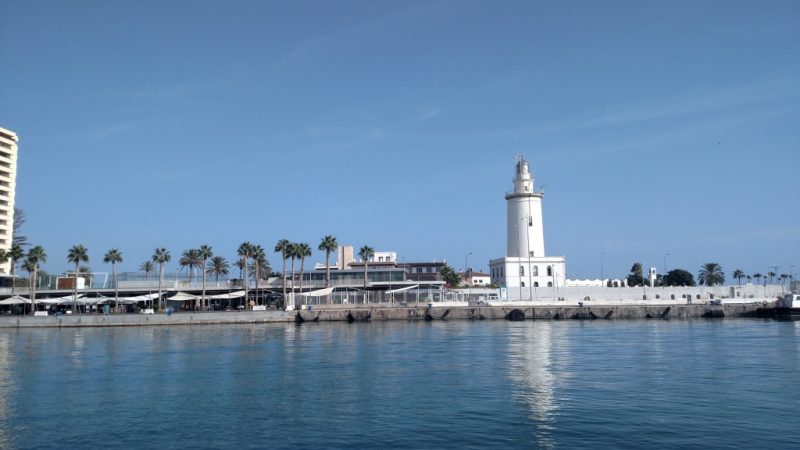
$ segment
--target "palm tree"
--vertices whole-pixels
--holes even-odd
[[[28,251],[26,263],[29,263],[25,270],[32,274],[29,286],[30,295],[32,303],[32,314],[35,309],[35,302],[36,286],[38,271],[40,264],[46,262],[47,256],[43,247],[36,245]]]
[[[772,284],[773,279],[776,275],[776,273],[772,271],[771,271],[767,273],[767,275],[769,279],[768,284]]]
[[[733,277],[737,279],[740,286],[741,282],[741,279],[745,277],[746,276],[744,272],[742,270],[738,269],[736,269],[733,273]]]
[[[104,263],[110,263],[112,266],[112,276],[114,281],[115,293],[115,303],[118,307],[118,287],[116,269],[116,264],[123,261],[122,253],[117,249],[114,248],[109,250],[104,256]]]
[[[22,268],[28,273],[28,277],[29,295],[31,299],[32,303],[31,307],[32,311],[35,304],[35,294],[34,289],[36,272],[37,268],[37,263],[33,260],[27,259],[22,263]]]
[[[256,298],[258,298],[259,286],[259,280],[263,269],[267,268],[268,264],[266,256],[265,251],[261,245],[255,245],[253,248],[253,254],[251,255],[253,260],[252,267],[252,274],[254,278],[255,284]]]
[[[246,271],[248,266],[248,261],[249,257],[253,254],[254,248],[253,244],[245,240],[237,249],[237,253],[242,259],[242,267],[245,272],[243,278],[244,285],[245,291],[244,301],[246,306],[248,299],[248,286],[247,275]]]
[[[225,258],[221,256],[213,256],[209,261],[207,265],[206,272],[211,275],[215,275],[215,279],[218,283],[220,275],[229,275],[229,264]]]
[[[162,287],[164,271],[164,266],[167,262],[171,261],[171,254],[167,249],[162,247],[163,248],[156,248],[152,257],[153,262],[159,265],[158,295],[159,303],[159,309],[162,309]]]
[[[312,255],[312,251],[310,245],[307,243],[299,243],[295,245],[296,257],[299,257],[301,262],[300,267],[300,288],[299,290],[302,295],[303,289],[304,265],[305,258]]]
[[[359,257],[363,260],[364,264],[364,288],[366,289],[368,285],[368,260],[374,256],[374,250],[371,246],[364,245],[359,251]]]
[[[13,244],[7,254],[9,256],[10,264],[10,271],[12,276],[12,280],[11,295],[15,295],[16,279],[16,267],[18,263],[25,255],[21,245],[19,244]]]
[[[145,275],[145,280],[149,280],[149,274],[153,272],[154,270],[154,265],[152,261],[147,260],[141,264],[139,270],[143,271]]]
[[[292,302],[292,306],[295,306],[294,298],[295,288],[295,261],[298,256],[297,247],[297,243],[289,243],[287,249],[287,253],[291,260],[291,288],[292,296],[291,294]]]
[[[338,243],[335,237],[330,235],[326,235],[326,236],[322,238],[318,248],[320,251],[324,251],[326,255],[326,288],[330,287],[331,282],[330,271],[330,254],[338,248]]]
[[[77,283],[79,267],[80,262],[89,262],[88,249],[79,243],[68,250],[67,261],[75,264],[75,280],[73,286],[73,312],[79,312],[77,308]]]
[[[720,265],[716,263],[707,263],[703,265],[698,273],[698,281],[701,285],[712,286],[724,283],[725,279],[724,273]]]
[[[280,239],[276,244],[274,251],[280,253],[282,258],[283,289],[283,297],[285,302],[286,294],[287,283],[286,268],[286,261],[289,255],[288,251],[291,244],[287,239]]]
[[[763,276],[762,274],[758,273],[754,274],[753,273],[753,278],[757,279],[756,280],[756,284],[760,284],[760,280]]]
[[[239,279],[242,280],[246,276],[245,273],[244,260],[243,258],[239,258],[234,264],[234,266],[238,268],[240,272],[239,273]]]
[[[211,246],[205,245],[201,245],[199,249],[199,253],[202,260],[203,274],[202,288],[201,305],[202,308],[207,309],[208,307],[206,297],[206,288],[207,272],[208,260],[213,257],[213,251]]]
[[[188,267],[189,281],[190,286],[193,281],[194,271],[196,268],[200,268],[202,265],[202,258],[198,249],[188,249],[183,252],[179,262],[180,267]]]

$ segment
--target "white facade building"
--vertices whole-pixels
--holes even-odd
[[[397,258],[396,252],[392,252],[376,251],[370,260],[370,262],[396,262]]]
[[[18,139],[16,133],[0,127],[0,249],[9,250],[12,244],[12,239],[14,215],[15,189],[16,185]],[[0,274],[9,274],[10,263],[6,262],[0,265]]]
[[[565,285],[566,277],[566,265],[564,256],[546,256],[544,244],[542,205],[543,192],[536,192],[533,177],[530,172],[527,160],[523,157],[519,157],[516,164],[516,170],[513,182],[514,191],[505,194],[507,205],[507,249],[505,257],[492,260],[489,262],[492,282],[507,288],[510,297],[532,296],[535,289],[530,288],[549,287],[560,287]],[[524,290],[510,288],[528,288]]]
[[[470,269],[465,272],[457,273],[461,277],[463,285],[472,286],[487,286],[491,284],[491,279],[490,275],[480,272],[472,271],[474,270]]]

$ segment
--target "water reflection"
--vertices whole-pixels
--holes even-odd
[[[552,448],[556,445],[552,435],[559,406],[554,394],[558,383],[570,374],[563,372],[559,373],[560,381],[554,373],[554,346],[562,347],[567,341],[562,327],[555,327],[551,322],[524,322],[510,330],[508,353],[509,362],[508,366],[509,376],[517,388],[514,394],[515,398],[523,403],[529,412],[529,417],[537,426],[535,437],[539,446],[546,448]],[[558,353],[567,358],[569,351]],[[567,365],[568,361],[558,361]]]
[[[11,368],[14,361],[14,353],[10,351],[11,344],[8,333],[2,333],[0,336],[0,448],[9,448],[8,424],[9,419],[14,413],[9,403],[14,390],[14,386]]]
[[[70,353],[70,357],[72,362],[74,366],[80,367],[82,365],[83,355],[86,346],[84,338],[83,333],[77,330],[73,335],[72,344],[72,348]]]

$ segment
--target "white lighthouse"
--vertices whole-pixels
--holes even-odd
[[[513,184],[513,191],[506,193],[505,197],[507,204],[507,249],[505,257],[489,261],[493,282],[507,288],[507,294],[509,299],[532,300],[558,297],[557,288],[565,285],[566,275],[564,256],[550,257],[545,254],[542,208],[542,201],[544,193],[535,189],[534,179],[527,161],[524,156],[517,156]]]
[[[534,180],[530,172],[527,160],[522,157],[518,157],[515,175],[513,182],[514,190],[504,195],[507,202],[507,250],[506,255],[512,257],[538,257],[545,256],[542,217],[542,203],[543,192],[534,192]]]

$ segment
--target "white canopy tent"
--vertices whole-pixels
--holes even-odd
[[[71,295],[55,298],[44,298],[40,300],[37,300],[37,304],[38,303],[49,305],[67,304],[71,304],[73,300],[73,296]],[[78,294],[77,298],[79,304],[87,304],[82,298],[85,294]]]
[[[159,296],[156,292],[155,294],[149,294],[136,296],[126,297],[120,297],[119,300],[120,303],[128,303],[132,304],[145,301],[150,301],[155,299]]]
[[[419,287],[418,283],[417,285],[410,286],[396,289],[392,290],[388,290],[384,293],[388,294],[392,294],[409,290],[414,289]]]
[[[182,292],[177,292],[176,294],[172,296],[167,298],[166,300],[171,301],[195,301],[200,299],[202,297]]]
[[[231,299],[243,297],[245,295],[245,291],[243,290],[239,290],[241,291],[236,291],[228,293],[208,296],[205,297],[208,299]]]
[[[333,286],[328,288],[321,289],[319,290],[311,291],[299,294],[298,295],[298,296],[303,297],[319,297],[326,296],[330,295],[333,291],[334,290]]]
[[[30,304],[32,300],[16,295],[11,297],[10,297],[1,301],[0,300],[0,305],[11,305]]]

